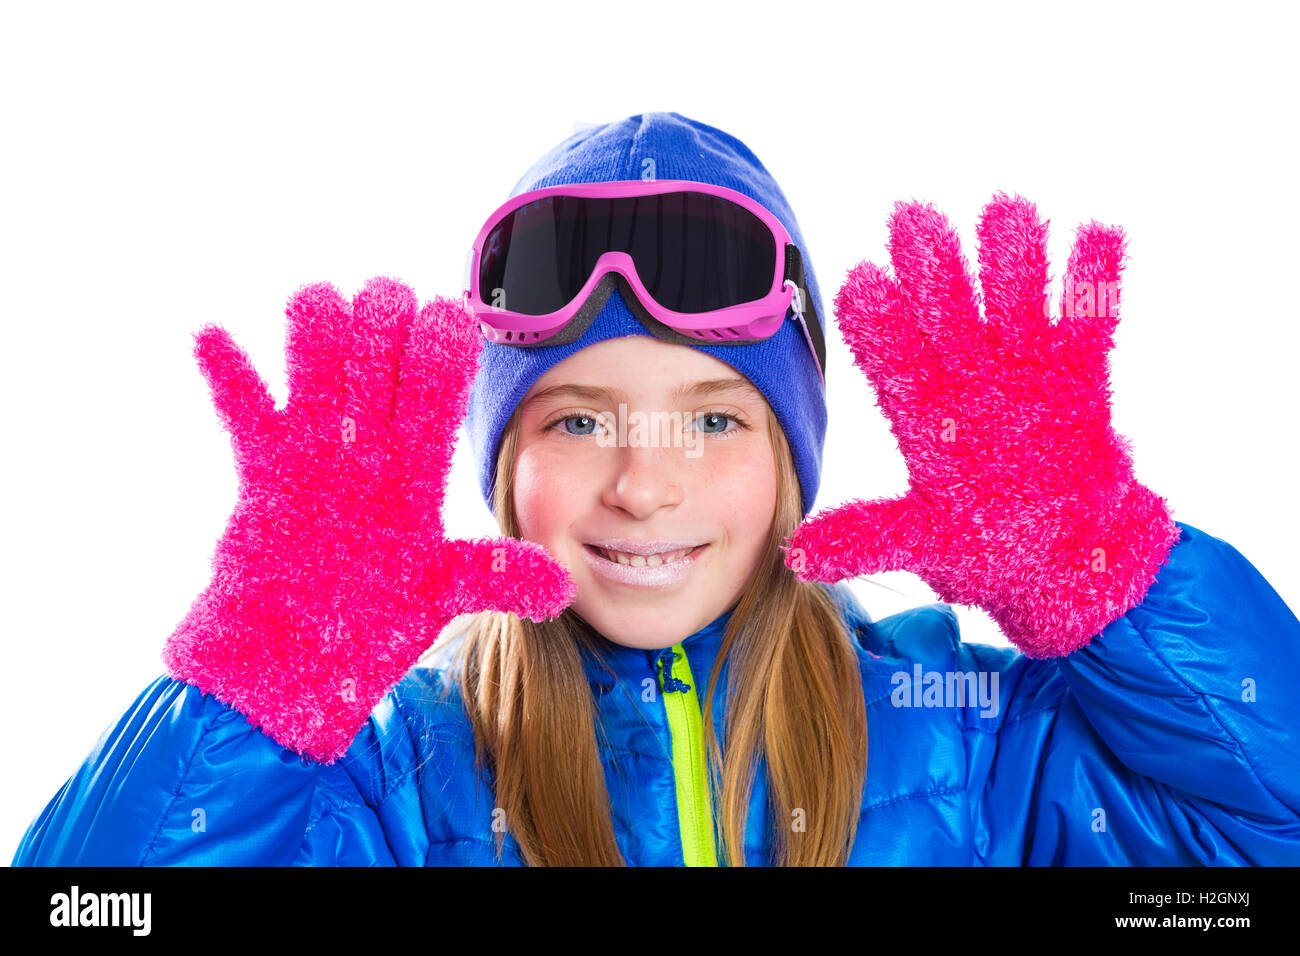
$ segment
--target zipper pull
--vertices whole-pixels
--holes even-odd
[[[675,691],[684,692],[690,690],[690,685],[678,679],[671,676],[671,667],[677,656],[671,646],[661,650],[656,654],[655,661],[661,672],[664,693]]]

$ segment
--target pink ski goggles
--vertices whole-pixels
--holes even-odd
[[[798,321],[824,381],[825,345],[820,319],[807,291],[802,255],[779,220],[758,202],[735,190],[688,180],[632,180],[543,187],[511,198],[490,216],[477,236],[469,258],[466,297],[487,339],[500,344],[528,347],[568,344],[583,335],[616,287],[646,329],[661,339],[686,344],[746,344],[769,339],[789,316]]]

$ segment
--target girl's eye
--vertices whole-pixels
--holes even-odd
[[[733,422],[739,427],[743,427],[743,423],[736,417],[722,412],[707,412],[699,414],[696,418],[696,424],[697,428],[707,434],[723,434],[736,430],[726,428],[727,422]]]
[[[561,430],[568,434],[580,437],[595,434],[600,424],[594,416],[584,415],[569,415],[557,420],[549,427],[564,426]],[[577,422],[576,430],[567,427],[569,422]]]
[[[698,413],[689,426],[705,434],[718,435],[728,434],[748,427],[739,417],[719,411]],[[550,430],[557,429],[563,434],[574,437],[587,437],[597,434],[602,424],[594,414],[575,413],[559,417],[546,427]],[[727,428],[728,423],[733,423],[737,427]]]

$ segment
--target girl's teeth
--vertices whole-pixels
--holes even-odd
[[[672,562],[688,553],[690,549],[648,556],[627,554],[606,549],[600,549],[602,554],[609,559],[618,563],[634,567],[654,567]]]

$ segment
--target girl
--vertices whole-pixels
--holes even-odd
[[[835,302],[841,330],[877,393],[912,472],[907,496],[852,504],[806,519],[816,495],[825,427],[823,301],[793,213],[765,168],[738,139],[675,113],[652,113],[578,132],[542,158],[480,232],[468,284],[473,314],[441,298],[422,309],[399,282],[373,279],[349,306],[327,284],[303,288],[289,304],[289,403],[279,411],[244,354],[215,326],[198,335],[197,355],[231,435],[241,477],[241,499],[217,551],[212,582],[166,645],[167,673],[145,690],[29,828],[15,864],[1161,864],[1300,863],[1295,733],[1300,706],[1285,688],[1300,675],[1300,623],[1256,570],[1229,545],[1171,517],[1164,501],[1134,480],[1127,444],[1110,430],[1106,370],[1122,250],[1120,233],[1094,224],[1081,229],[1067,270],[1060,322],[1046,310],[1045,230],[1026,201],[997,196],[979,223],[983,319],[952,228],[932,208],[900,203],[891,221],[893,276],[865,263],[852,272]],[[839,580],[895,568],[915,571],[946,601],[986,607],[1022,653],[962,642],[947,603],[873,621]],[[465,415],[484,493],[505,538],[445,541],[440,511],[456,430]]]

